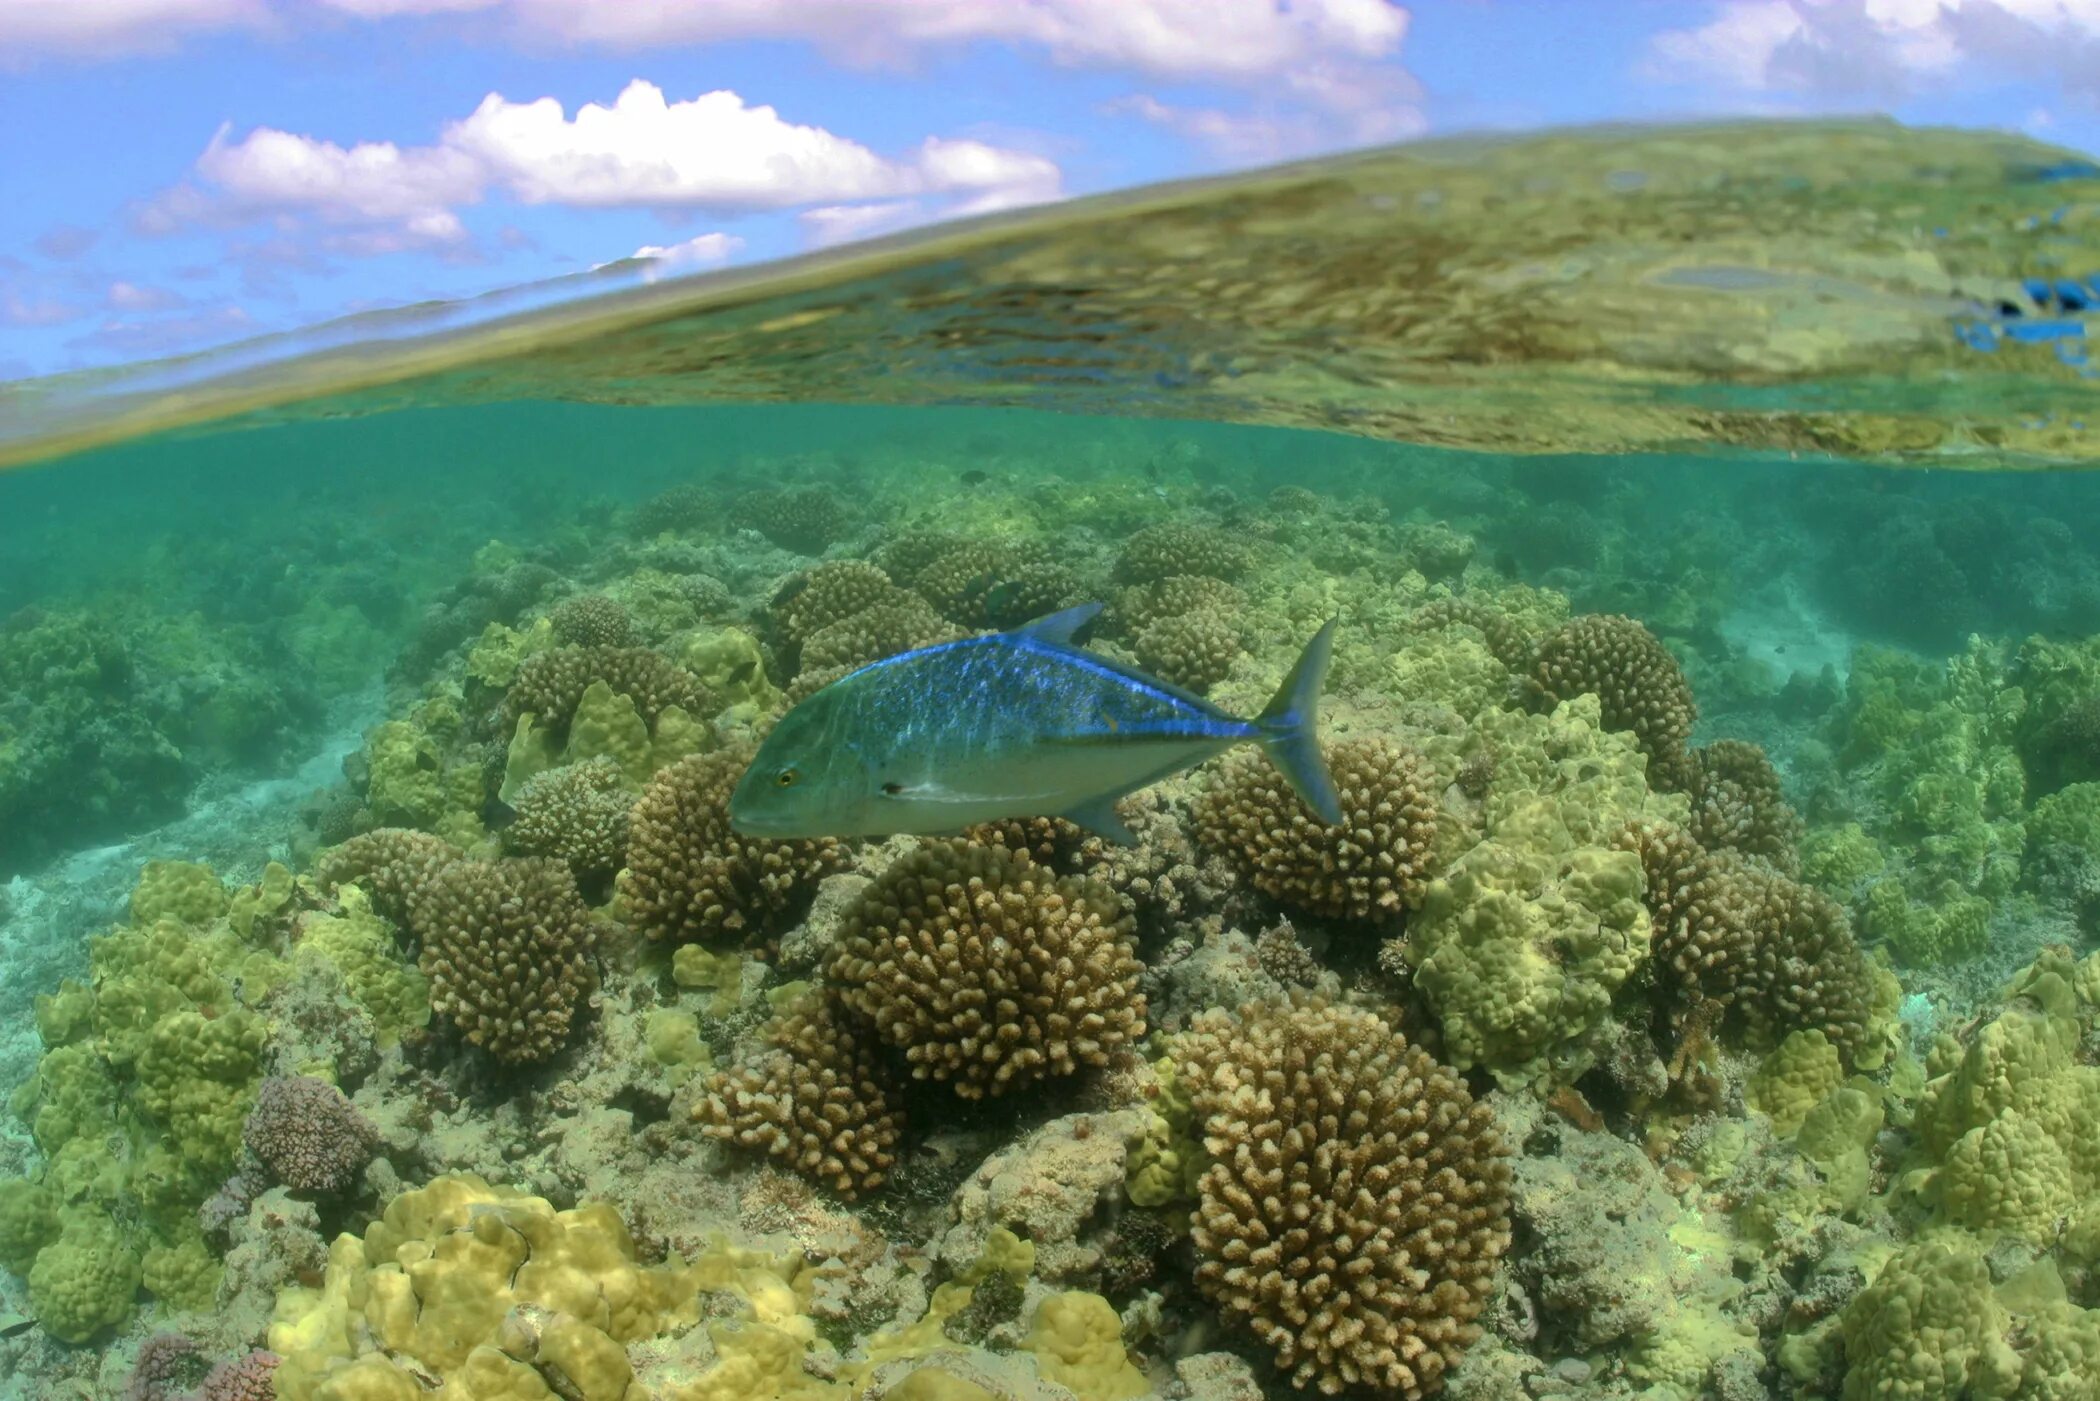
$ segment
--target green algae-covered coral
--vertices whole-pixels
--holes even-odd
[[[29,1301],[44,1329],[62,1342],[85,1343],[129,1319],[142,1278],[141,1258],[112,1219],[91,1207],[62,1212],[57,1237],[40,1249],[27,1272]]]
[[[1293,1383],[1332,1392],[1358,1385],[1413,1401],[1431,1394],[1477,1333],[1497,1261],[1510,1243],[1509,1172],[1487,1109],[1473,1102],[1462,1081],[1369,1011],[1307,1004],[1203,1013],[1174,1047],[1210,1161],[1200,1177],[1192,1231],[1199,1287],[1270,1348]]]

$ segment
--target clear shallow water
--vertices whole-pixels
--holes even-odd
[[[0,1134],[0,1369],[17,1395],[122,1394],[142,1338],[172,1328],[197,1342],[167,1394],[266,1343],[284,1354],[282,1394],[346,1398],[380,1372],[463,1377],[467,1355],[372,1305],[423,1251],[453,1259],[482,1368],[596,1397],[624,1391],[515,1330],[588,1308],[466,1258],[469,1216],[499,1218],[550,1256],[593,1242],[587,1294],[644,1280],[666,1301],[641,1323],[582,1318],[656,1395],[873,1393],[916,1365],[1007,1395],[1059,1379],[1080,1395],[1294,1393],[1257,1290],[1204,1268],[1261,1226],[1224,1208],[1226,1178],[1157,1173],[1165,1152],[1223,1171],[1176,1118],[1176,1055],[1198,1079],[1265,1045],[1409,1038],[1482,1104],[1489,1150],[1453,1163],[1483,1206],[1449,1225],[1455,1300],[1395,1284],[1352,1316],[1432,1343],[1409,1383],[1467,1396],[1841,1396],[1901,1380],[1905,1345],[1874,1343],[1886,1294],[1916,1278],[1972,1329],[1959,1376],[2025,1370],[2022,1395],[2079,1394],[2093,1285],[2080,1205],[2100,1167],[2080,1133],[2100,894],[2100,477],[1945,468],[2077,463],[2089,455],[2068,331],[1985,350],[1974,327],[2085,322],[2020,287],[2018,256],[2078,257],[2077,182],[2033,182],[1996,138],[1950,138],[1963,154],[1867,192],[1892,207],[1967,200],[1972,239],[1931,273],[1934,222],[1868,236],[1823,204],[1817,242],[1755,244],[1760,212],[1694,260],[1647,255],[1649,233],[1542,189],[1504,242],[1528,256],[1578,230],[1584,252],[1524,283],[1525,321],[1485,266],[1389,267],[1269,219],[1377,166],[1275,185],[1213,228],[1303,255],[1263,284],[1101,266],[994,318],[1016,269],[1102,237],[999,246],[1004,285],[962,254],[769,295],[700,291],[590,338],[563,329],[511,360],[468,338],[434,377],[346,388],[341,363],[273,372],[267,413],[80,450],[0,475],[0,1074],[14,1094]],[[833,666],[1094,596],[1112,605],[1099,644],[1244,714],[1258,708],[1319,621],[1343,620],[1325,730],[1368,803],[1336,848],[1242,794],[1270,854],[1250,856],[1218,799],[1259,769],[1205,768],[1144,799],[1132,853],[1027,833],[1028,875],[1117,926],[1142,974],[1054,993],[1102,997],[1121,1036],[988,1099],[908,1076],[949,1041],[853,1002],[841,923],[888,927],[903,872],[981,858],[903,842],[747,870],[698,795],[649,846],[639,816],[616,860],[561,846],[555,880],[593,910],[578,975],[526,995],[560,1025],[526,1054],[498,1031],[507,981],[458,971],[514,935],[484,911],[446,922],[343,891],[324,852],[371,827],[422,829],[470,865],[535,853],[527,778],[601,755],[619,771],[600,816],[719,763]],[[864,1073],[903,1124],[853,1201],[747,1143],[717,1142],[739,1077],[768,1067],[768,1021],[833,999],[876,1045]],[[589,655],[581,679],[621,681],[566,726],[519,725],[521,666],[577,642],[642,646],[704,688],[668,723],[623,661]],[[331,1080],[370,1126],[316,1130],[351,1166],[318,1188],[244,1123],[266,1078]],[[568,1206],[610,1201],[640,1253],[453,1183],[457,1220],[401,1195],[464,1172]],[[736,915],[664,916],[665,843],[726,869]],[[1650,299],[1569,350],[1613,248]],[[1624,850],[1629,821],[1695,831],[1706,852],[1675,873]],[[1739,201],[1712,171],[1666,225],[1712,231]],[[261,1143],[257,1205],[200,1221],[198,1209]],[[1999,217],[2042,186],[2072,213],[2035,231]],[[1204,1100],[1217,1142],[1288,1128]],[[924,1005],[1007,975],[961,959]],[[1447,303],[1381,320],[1365,287]],[[325,1255],[397,1201],[395,1235]],[[1033,1262],[997,1267],[994,1225],[1032,1241]],[[1685,907],[1726,935],[1683,959]],[[1220,1007],[1242,1017],[1222,1043],[1184,1039]],[[1069,937],[1036,912],[1003,947]],[[969,399],[1117,410],[1116,416],[966,406]],[[1676,294],[1753,299],[1709,320]],[[1799,152],[1914,139],[1876,128]],[[1348,424],[1355,434],[1199,418]]]

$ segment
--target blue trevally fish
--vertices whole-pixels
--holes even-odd
[[[1074,637],[1102,608],[1094,602],[1047,616],[1018,629],[917,649],[858,668],[795,705],[765,739],[730,799],[731,825],[746,835],[778,838],[946,833],[1002,817],[1059,816],[1116,841],[1135,840],[1113,809],[1118,799],[1241,743],[1258,743],[1311,811],[1330,824],[1340,821],[1340,805],[1316,743],[1317,704],[1331,656],[1335,623],[1331,619],[1312,639],[1271,703],[1254,719],[1235,718],[1199,697],[1075,645]]]

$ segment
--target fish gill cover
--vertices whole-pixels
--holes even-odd
[[[198,419],[0,480],[0,1394],[305,1400],[1136,1397],[2063,1398],[2100,1391],[2100,580],[2100,476],[1866,466],[2061,467],[2088,455],[2083,367],[2014,324],[2085,324],[2056,276],[2094,246],[2080,173],[2018,139],[1855,125],[1570,136],[1391,152],[842,255],[772,292],[699,282],[426,348],[410,347],[292,366],[192,391]],[[1095,648],[1243,716],[1259,712],[1322,622],[1340,617],[1319,740],[1342,820],[1323,824],[1247,749],[1124,798],[1125,844],[1042,814],[919,839],[755,838],[728,821],[735,784],[787,708],[857,665],[1101,600]],[[175,423],[150,402],[109,400],[111,432]]]

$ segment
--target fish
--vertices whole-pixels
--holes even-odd
[[[776,839],[947,834],[996,819],[1057,815],[1119,844],[1136,840],[1114,809],[1118,800],[1243,743],[1257,743],[1310,811],[1330,826],[1341,821],[1341,806],[1317,742],[1318,704],[1332,655],[1336,621],[1331,619],[1312,638],[1266,709],[1251,719],[1236,718],[1206,700],[1080,646],[1075,638],[1103,609],[1097,601],[1062,610],[1012,630],[919,648],[862,667],[818,690],[788,711],[764,740],[730,798],[730,825],[743,835]]]
[[[989,480],[989,474],[981,469],[969,469],[961,473],[960,480],[965,486],[974,487],[982,485]]]

